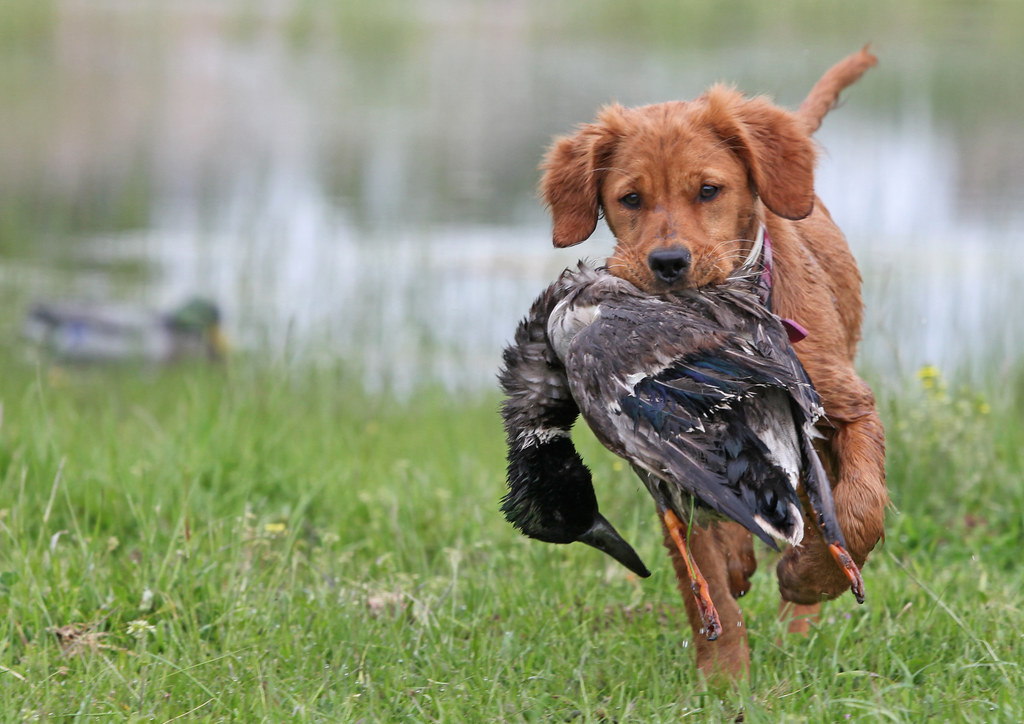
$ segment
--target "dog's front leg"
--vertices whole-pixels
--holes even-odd
[[[677,547],[665,528],[665,546],[669,551],[692,631],[698,671],[708,679],[731,681],[746,676],[749,670],[750,660],[746,629],[741,612],[735,597],[745,592],[748,586],[746,580],[752,572],[755,564],[749,533],[736,523],[720,522],[706,528],[693,525],[689,527],[688,547],[695,562],[707,581],[711,597],[720,617],[722,632],[716,640],[708,641],[697,602],[693,594],[687,568]],[[745,537],[747,545],[742,545]]]
[[[814,379],[825,404],[826,416],[834,428],[827,445],[834,472],[833,494],[837,518],[846,540],[848,551],[860,567],[883,535],[885,507],[888,501],[884,473],[884,432],[870,388],[851,371],[846,374],[821,375]],[[849,589],[849,580],[837,564],[820,536],[808,535],[802,544],[787,551],[777,567],[781,595],[785,601],[810,605],[824,599],[834,598]]]

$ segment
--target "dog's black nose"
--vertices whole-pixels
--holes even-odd
[[[671,285],[684,277],[691,263],[691,254],[684,246],[671,249],[659,250],[650,253],[648,257],[648,264],[657,280],[665,284]]]

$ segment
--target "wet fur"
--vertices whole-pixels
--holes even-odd
[[[882,537],[887,496],[884,479],[884,434],[871,389],[858,377],[853,365],[862,320],[861,277],[845,239],[814,192],[815,145],[811,137],[844,88],[877,62],[865,48],[838,63],[819,80],[797,112],[786,111],[763,98],[746,98],[730,87],[716,85],[694,101],[665,103],[635,108],[610,105],[600,111],[596,121],[580,127],[574,135],[556,140],[545,159],[540,190],[553,215],[553,242],[559,248],[579,243],[592,235],[602,211],[618,242],[607,264],[612,273],[651,293],[721,283],[747,256],[760,224],[766,225],[774,252],[773,311],[804,326],[810,335],[794,347],[825,404],[820,453],[831,478],[838,519],[858,567]],[[749,655],[741,611],[734,600],[746,592],[756,565],[750,533],[733,522],[691,531],[693,553],[711,588],[726,633],[713,643],[698,634],[701,625],[686,572],[671,542],[667,543],[695,637],[698,669],[707,674],[740,675],[749,668]],[[783,612],[814,617],[819,602],[845,592],[850,585],[819,537],[808,537],[802,545],[788,550],[777,566]],[[654,275],[647,259],[652,251],[680,249],[688,251],[691,263],[684,277],[669,287]],[[710,184],[720,189],[714,199],[702,200],[700,187]],[[632,209],[620,200],[639,193],[641,207]],[[791,631],[807,630],[805,618],[791,624]]]

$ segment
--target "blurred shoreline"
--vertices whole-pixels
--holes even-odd
[[[613,99],[630,104],[696,96],[713,81],[730,80],[749,93],[766,92],[792,107],[829,64],[870,39],[882,63],[847,94],[822,127],[818,191],[849,238],[865,277],[866,319],[862,363],[880,377],[896,380],[926,363],[964,374],[1011,365],[1024,349],[1024,322],[1011,313],[1024,269],[1012,252],[1023,239],[1024,145],[1016,128],[1024,100],[1024,10],[1005,2],[977,8],[965,2],[914,3],[825,11],[783,2],[771,16],[742,1],[731,25],[723,13],[657,2],[629,17],[608,2],[559,6],[507,1],[484,6],[438,0],[421,4],[385,2],[361,10],[342,3],[231,3],[13,2],[0,12],[5,106],[0,112],[0,295],[8,312],[0,333],[14,335],[19,314],[36,297],[111,299],[160,307],[199,293],[219,300],[231,335],[252,351],[301,357],[338,356],[359,361],[371,388],[437,382],[453,389],[490,387],[500,350],[534,296],[558,271],[582,256],[600,261],[611,246],[606,232],[575,250],[551,250],[546,216],[534,193],[538,162],[551,137],[590,119],[599,105]]]

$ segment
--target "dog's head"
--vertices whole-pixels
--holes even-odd
[[[811,213],[814,201],[813,172],[816,152],[805,124],[790,113],[761,98],[747,99],[729,88],[716,86],[695,101],[665,103],[629,109],[614,104],[603,109],[594,123],[581,126],[575,135],[556,140],[545,159],[540,190],[554,217],[553,244],[562,248],[582,242],[594,232],[601,210],[618,242],[607,266],[612,273],[651,293],[720,283],[742,263],[760,223],[757,199],[772,213],[790,219],[802,219]]]

